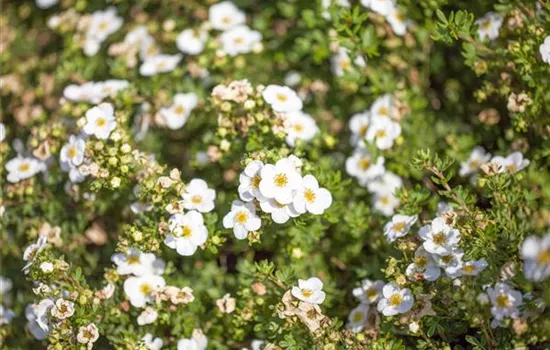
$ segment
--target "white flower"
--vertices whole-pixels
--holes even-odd
[[[398,198],[397,198],[394,193],[387,192],[389,193],[375,193],[373,199],[373,209],[378,212],[385,216],[390,216],[395,213],[395,209],[399,206],[400,202]]]
[[[387,117],[376,117],[378,118],[373,118],[370,124],[366,135],[366,139],[371,143],[375,143],[377,147],[382,150],[388,149],[392,147],[395,140],[401,133],[401,128],[399,124]]]
[[[125,293],[129,300],[132,306],[140,308],[144,307],[147,302],[151,302],[153,300],[152,293],[165,286],[165,281],[162,276],[152,275],[144,275],[138,277],[132,276],[125,280],[123,288]]]
[[[106,97],[115,96],[119,91],[128,87],[129,83],[124,80],[108,80],[104,82],[88,82],[81,85],[76,85],[72,84],[65,87],[63,94],[66,99],[79,102],[81,101],[96,104],[100,104]]]
[[[525,239],[522,245],[521,252],[524,268],[524,274],[527,279],[535,281],[541,281],[550,275],[550,232],[543,237],[539,238],[535,236],[530,236]]]
[[[150,324],[155,322],[158,316],[158,314],[156,310],[151,307],[146,307],[144,311],[138,316],[137,321],[138,325],[141,325],[139,326]]]
[[[539,51],[544,62],[550,64],[550,36],[546,36],[543,43],[539,46]]]
[[[385,94],[385,95],[378,97],[373,103],[370,108],[371,120],[379,118],[391,118],[394,113],[393,98],[391,94]]]
[[[38,238],[36,243],[29,245],[25,250],[23,256],[23,260],[27,262],[27,263],[23,268],[24,273],[27,273],[29,268],[33,264],[36,257],[45,247],[47,243],[47,238],[42,236]]]
[[[213,5],[209,8],[209,21],[213,29],[221,30],[224,31],[232,28],[238,25],[244,24],[246,20],[245,14],[235,6],[232,2],[228,1],[224,1],[217,4]]]
[[[517,151],[510,154],[506,157],[498,156],[493,157],[491,161],[496,163],[501,166],[501,172],[508,171],[511,175],[522,170],[527,167],[530,163],[529,159],[524,158],[522,152]]]
[[[479,259],[481,260],[465,261],[459,261],[457,265],[450,266],[446,268],[446,272],[449,276],[453,278],[461,276],[473,276],[477,275],[489,265],[485,259]]]
[[[518,308],[523,302],[523,297],[521,292],[513,289],[505,283],[496,283],[494,287],[486,289],[492,305],[491,312],[496,320],[502,320],[506,317],[510,317],[514,318],[518,316]]]
[[[346,328],[350,330],[354,333],[358,333],[362,331],[367,323],[367,318],[370,306],[367,304],[361,303],[356,307],[352,310],[348,316],[348,321],[346,324]]]
[[[299,84],[302,80],[302,77],[300,73],[295,71],[291,71],[287,73],[284,80],[285,85],[290,86],[295,86]]]
[[[8,293],[12,289],[13,285],[12,281],[8,278],[3,276],[0,276],[0,296],[2,296]]]
[[[93,135],[100,139],[106,140],[117,125],[114,115],[114,109],[112,104],[107,103],[103,103],[90,109],[86,113],[86,123],[83,128],[84,133],[88,135]]]
[[[286,141],[289,146],[294,147],[297,139],[308,141],[312,139],[319,131],[319,129],[314,119],[309,115],[300,111],[294,111],[286,114],[286,118],[287,122],[286,131],[287,135],[286,137]]]
[[[367,111],[365,111],[360,113],[354,114],[350,119],[349,123],[349,127],[352,133],[351,140],[351,145],[357,145],[361,147],[365,146],[364,140],[370,123],[370,113]]]
[[[44,299],[36,304],[28,305],[25,310],[25,315],[28,322],[27,326],[33,337],[38,340],[42,340],[46,338],[50,331],[50,327],[47,316],[54,305],[54,302],[50,299]]]
[[[4,124],[2,123],[0,123],[0,142],[3,142],[5,140],[6,134],[6,128]]]
[[[87,29],[84,48],[84,51],[87,56],[93,56],[98,52],[101,43],[107,39],[107,37],[117,31],[123,25],[123,18],[116,16],[116,10],[114,7],[110,7],[103,11],[97,11],[92,14],[90,23]]]
[[[261,225],[261,220],[256,214],[254,205],[251,203],[245,203],[235,199],[232,204],[231,210],[223,219],[223,225],[225,229],[232,228],[236,239],[245,239],[250,231],[255,231],[259,229]]]
[[[384,227],[384,234],[389,242],[394,242],[398,238],[402,237],[406,235],[417,220],[419,215],[408,216],[399,214],[393,216],[391,221],[387,223]]]
[[[396,285],[392,284],[386,284],[383,288],[382,292],[384,297],[378,302],[377,309],[385,316],[391,316],[396,315],[400,313],[404,313],[408,311],[413,307],[414,299],[410,292],[408,288],[403,289],[399,289]]]
[[[372,281],[368,279],[361,280],[361,287],[354,288],[352,292],[355,297],[359,299],[362,303],[371,304],[377,302],[380,298],[382,294],[382,290],[385,284],[383,280],[378,280]]]
[[[45,170],[45,166],[43,162],[33,158],[25,158],[21,156],[17,156],[17,157],[10,160],[5,164],[5,169],[8,171],[7,180],[12,183],[16,183],[22,180],[32,177],[41,171]]]
[[[301,214],[295,209],[293,205],[281,204],[274,199],[269,199],[260,203],[261,210],[267,213],[270,213],[272,218],[275,223],[281,224],[285,223],[292,217],[296,217]]]
[[[149,57],[144,61],[140,67],[140,74],[143,76],[151,76],[160,73],[164,73],[173,71],[182,59],[182,55],[180,54],[171,55],[165,54],[159,54],[154,56]]]
[[[198,101],[198,97],[195,93],[191,92],[192,93],[179,93],[173,96],[173,104],[168,108],[163,108],[160,110],[160,114],[168,127],[172,130],[176,130],[184,126],[188,119],[190,114],[197,105]]]
[[[36,5],[41,9],[47,9],[59,3],[59,0],[36,0]]]
[[[391,26],[394,33],[399,36],[404,36],[407,32],[407,28],[409,24],[406,17],[405,17],[404,13],[395,7],[393,7],[389,12],[386,17],[386,19]]]
[[[183,207],[188,210],[196,210],[202,213],[206,213],[212,211],[214,208],[214,201],[216,197],[216,193],[214,189],[210,189],[205,181],[197,178],[198,179],[192,179],[187,186],[185,192],[182,196],[183,200]]]
[[[410,280],[415,281],[423,281],[421,280],[433,281],[439,278],[441,271],[439,267],[433,258],[423,247],[419,247],[415,253],[415,258],[413,263],[409,264],[406,270],[406,274]]]
[[[377,177],[374,181],[370,181],[367,186],[370,193],[374,193],[380,196],[386,195],[387,193],[394,194],[396,190],[403,186],[402,179],[397,175],[386,170],[381,176]]]
[[[85,144],[85,140],[76,136],[71,135],[68,143],[63,146],[60,152],[60,158],[61,162],[68,163],[73,166],[78,166],[83,163],[84,158]]]
[[[503,22],[503,18],[499,15],[493,12],[488,12],[485,16],[477,20],[473,23],[478,25],[478,35],[481,40],[483,40],[487,38],[491,40],[497,39],[499,35],[499,31],[501,27]]]
[[[99,337],[99,332],[97,326],[93,323],[90,324],[86,326],[81,326],[77,334],[77,340],[79,343],[86,344],[90,345],[91,344],[95,343]],[[88,346],[88,349],[92,347]]]
[[[177,346],[177,350],[202,350],[206,349],[207,345],[207,339],[200,329],[194,329],[193,333],[191,338],[186,338],[179,340]]]
[[[487,153],[483,147],[477,146],[472,151],[467,161],[462,163],[460,168],[459,175],[464,177],[477,172],[482,164],[488,163],[491,158],[491,154]]]
[[[60,298],[56,300],[56,301],[53,308],[51,310],[51,315],[61,320],[63,320],[70,317],[74,314],[74,303],[70,301]]]
[[[151,333],[147,333],[141,340],[148,350],[159,350],[162,348],[163,344],[163,340],[160,338],[153,338],[153,336]]]
[[[298,111],[302,109],[303,105],[302,101],[295,91],[290,88],[285,86],[273,85],[269,85],[263,90],[262,95],[266,103],[270,104],[274,111],[279,112],[289,112]]]
[[[176,44],[179,50],[185,54],[194,55],[200,54],[204,49],[205,44],[208,38],[208,34],[205,30],[199,29],[185,29],[177,36],[176,40]]]
[[[112,255],[111,259],[117,266],[117,273],[124,275],[132,274],[136,276],[140,276],[148,274],[154,274],[159,275],[163,273],[165,265],[163,260],[159,259],[152,253],[144,253],[134,248],[129,248],[126,253],[117,253]]]
[[[365,59],[361,56],[357,56],[352,62],[352,60],[349,55],[349,50],[343,47],[339,47],[335,55],[332,56],[331,61],[331,67],[334,75],[339,76],[343,76],[347,72],[353,69],[353,63],[358,67],[365,67],[366,65]]]
[[[40,264],[40,270],[45,273],[49,273],[53,272],[54,268],[54,265],[50,262],[44,262]]]
[[[245,54],[251,52],[257,45],[261,43],[262,36],[260,32],[251,29],[245,25],[240,25],[221,34],[219,38],[221,42],[223,51],[230,56],[235,56],[239,54]]]
[[[313,277],[306,280],[298,279],[298,287],[294,286],[291,291],[292,295],[298,299],[306,302],[312,304],[321,304],[325,300],[326,294],[322,291],[323,283],[319,278]]]
[[[275,165],[267,164],[261,169],[260,173],[261,179],[259,185],[260,192],[265,197],[269,199],[273,198],[281,204],[290,204],[293,200],[294,192],[299,189],[302,183],[302,178],[296,170],[295,166],[291,160],[287,158],[284,158],[277,161]]]
[[[383,16],[387,16],[390,12],[395,6],[394,1],[390,0],[360,0],[360,1],[362,5]]]
[[[303,213],[308,212],[317,215],[323,214],[326,209],[329,208],[332,203],[332,197],[329,191],[324,188],[320,188],[317,179],[311,175],[305,175],[302,180],[302,185],[296,192],[292,205],[298,213]]]
[[[444,255],[451,253],[460,239],[460,232],[445,223],[445,219],[438,217],[431,221],[431,223],[421,227],[418,233],[420,237],[424,240],[423,247],[429,252],[433,254]]]
[[[164,242],[169,248],[176,249],[178,254],[185,256],[193,255],[197,249],[197,247],[203,245],[206,241],[208,236],[208,232],[204,222],[203,216],[198,212],[193,210],[183,214],[177,213],[172,216],[169,221],[170,233],[166,235]]]
[[[260,160],[255,160],[247,164],[243,172],[239,177],[239,185],[238,190],[241,200],[247,202],[251,201],[256,197],[260,202],[268,200],[260,194],[259,186],[261,179],[260,172],[264,165]]]
[[[461,249],[454,248],[451,253],[440,255],[433,255],[433,257],[437,263],[439,267],[444,269],[448,277],[453,278],[459,277],[460,275],[459,271],[458,266],[462,264],[462,258],[465,252]]]
[[[363,186],[367,186],[367,183],[382,175],[385,171],[384,164],[385,159],[381,155],[374,160],[370,153],[365,149],[356,149],[352,156],[348,157],[345,164],[347,173],[352,177],[356,177],[359,184]]]

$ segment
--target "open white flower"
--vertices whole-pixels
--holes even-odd
[[[279,112],[289,112],[298,111],[302,109],[303,105],[302,101],[295,91],[288,87],[284,86],[275,85],[271,84],[273,85],[269,85],[263,90],[262,95],[266,103],[270,104],[274,111]]]
[[[391,26],[394,33],[399,36],[403,36],[407,33],[407,29],[409,22],[403,12],[394,6],[389,12],[386,17],[386,19]]]
[[[302,183],[302,177],[297,171],[292,161],[287,158],[283,158],[278,160],[275,165],[267,164],[261,169],[260,173],[261,179],[259,185],[260,192],[264,197],[269,199],[273,198],[281,204],[290,204],[293,200],[295,191],[299,189]]]
[[[298,279],[298,287],[294,286],[291,291],[292,295],[298,299],[312,304],[321,304],[325,300],[326,294],[322,291],[323,287],[323,283],[319,278],[313,277],[306,280]]]
[[[244,12],[243,12],[230,1],[224,1],[213,5],[209,9],[209,21],[213,29],[225,31],[234,27],[245,23],[246,19]]]
[[[301,214],[290,204],[281,204],[274,199],[269,199],[260,203],[261,210],[267,213],[270,213],[272,218],[275,223],[282,224],[287,222],[291,218],[299,216]]]
[[[389,192],[385,193],[379,192],[375,192],[372,201],[372,206],[374,211],[378,212],[385,216],[391,216],[395,214],[395,209],[399,206],[400,202],[396,196],[394,192]]]
[[[379,118],[391,118],[395,112],[393,102],[393,96],[390,94],[384,94],[376,99],[371,106],[370,109],[371,120]]]
[[[286,141],[288,145],[294,147],[297,139],[306,141],[310,141],[317,133],[318,135],[319,129],[315,121],[310,115],[305,113],[301,111],[296,111],[294,112],[290,112],[286,114],[286,120],[288,124],[286,128]]]
[[[76,337],[78,342],[82,344],[88,344],[88,349],[92,349],[90,345],[96,342],[99,337],[99,331],[97,327],[94,323],[88,324],[90,325],[80,327]]]
[[[370,308],[368,304],[362,303],[356,307],[352,310],[348,316],[348,321],[346,324],[346,328],[350,330],[354,333],[359,333],[364,329],[368,319],[368,313]]]
[[[88,26],[85,39],[84,51],[87,56],[94,56],[99,50],[101,43],[107,39],[107,37],[117,31],[123,25],[123,19],[117,16],[115,7],[110,7],[103,11],[97,11],[92,14],[89,26]]]
[[[523,263],[524,274],[527,279],[534,281],[541,281],[550,276],[550,232],[543,237],[530,236],[525,239],[522,245],[521,252]]]
[[[7,180],[12,183],[16,183],[22,180],[32,177],[45,169],[45,164],[37,159],[19,156],[10,160],[5,164],[5,169],[8,171]]]
[[[355,297],[359,299],[363,303],[372,304],[378,301],[382,295],[382,290],[385,284],[383,280],[378,280],[372,281],[368,279],[361,280],[361,286],[357,288],[354,288],[352,292]]]
[[[501,27],[503,22],[503,18],[499,15],[493,12],[489,12],[484,16],[473,23],[478,25],[478,35],[481,40],[483,40],[487,38],[491,40],[497,39],[499,35],[499,31]]]
[[[259,185],[261,180],[260,172],[264,165],[260,160],[254,160],[247,165],[244,170],[239,177],[239,185],[238,190],[241,200],[248,202],[252,201],[255,198],[260,201],[266,201],[268,198],[263,197],[259,189]]]
[[[69,163],[73,166],[78,166],[83,163],[84,158],[85,144],[85,140],[76,136],[71,135],[68,143],[63,146],[60,152],[60,158],[61,162]]]
[[[361,4],[366,7],[375,12],[383,16],[387,16],[390,12],[395,6],[394,1],[390,0],[360,0]]]
[[[25,310],[25,315],[28,322],[27,327],[33,336],[36,340],[41,340],[45,339],[50,332],[51,328],[47,317],[54,305],[54,302],[50,299],[42,299],[39,303],[28,305]]]
[[[406,270],[406,274],[410,280],[415,281],[423,281],[421,280],[433,281],[439,278],[441,271],[435,260],[433,258],[423,247],[419,247],[415,253],[415,258],[413,263],[409,264]]]
[[[250,231],[255,231],[259,229],[261,225],[261,220],[257,215],[253,203],[245,203],[235,199],[232,204],[231,210],[223,219],[223,225],[225,229],[232,228],[236,239],[245,239]]]
[[[541,55],[542,60],[546,63],[550,64],[550,36],[546,36],[543,43],[539,46],[539,51]]]
[[[502,320],[506,317],[510,317],[514,318],[518,316],[519,312],[518,308],[523,302],[523,297],[521,292],[513,289],[506,283],[496,283],[495,286],[487,289],[487,293],[492,305],[491,312],[496,320]]]
[[[483,147],[477,146],[472,151],[467,161],[461,163],[461,167],[459,173],[460,176],[467,176],[477,172],[482,164],[488,163],[491,158],[491,154],[487,153]]]
[[[418,233],[420,237],[424,240],[423,247],[429,252],[433,254],[444,255],[451,253],[457,245],[460,238],[460,232],[445,223],[445,219],[437,216],[431,223],[421,227]]]
[[[179,50],[185,54],[194,55],[200,54],[204,49],[205,44],[208,38],[208,34],[205,30],[201,29],[186,29],[179,33],[176,39],[176,44]]]
[[[112,104],[107,103],[103,103],[90,109],[86,113],[86,123],[83,128],[84,133],[88,135],[93,135],[100,139],[104,140],[108,138],[112,131],[116,128],[117,124],[114,115],[114,109]]]
[[[184,126],[188,119],[190,114],[197,105],[198,103],[198,97],[195,93],[191,92],[192,93],[179,93],[173,96],[173,103],[170,107],[161,109],[160,114],[168,127],[172,130],[176,130]]]
[[[63,320],[70,317],[74,314],[75,310],[74,309],[74,303],[70,301],[66,300],[62,298],[58,298],[60,299],[57,299],[52,309],[51,310],[51,315],[61,320]]]
[[[143,344],[147,349],[152,350],[159,350],[162,348],[163,344],[163,340],[159,337],[155,338],[154,337],[151,333],[147,333],[141,340],[142,340]]]
[[[349,127],[352,133],[351,139],[350,141],[352,145],[356,145],[360,147],[364,147],[365,143],[364,142],[370,121],[370,112],[366,111],[360,113],[354,114],[350,119],[349,123]]]
[[[385,170],[384,165],[385,157],[380,156],[375,159],[372,156],[366,149],[356,149],[352,155],[353,156],[348,157],[345,164],[347,173],[352,177],[356,177],[360,185],[365,186],[371,181],[383,174]]]
[[[302,180],[302,185],[296,192],[292,205],[298,213],[305,213],[306,211],[316,215],[321,215],[332,203],[332,196],[328,190],[324,188],[320,188],[317,179],[311,175],[305,175]]]
[[[404,313],[408,311],[413,307],[414,299],[409,289],[407,288],[403,289],[399,289],[396,285],[390,283],[383,286],[382,292],[383,296],[378,303],[377,308],[384,316],[391,316],[396,315],[400,313]]]
[[[400,214],[397,214],[392,217],[391,221],[387,223],[384,227],[384,234],[389,242],[393,242],[398,238],[405,236],[409,231],[411,227],[415,224],[418,218],[418,215],[409,216]]]
[[[144,275],[142,276],[132,276],[125,280],[123,288],[125,293],[129,300],[132,306],[142,308],[149,302],[153,301],[152,293],[165,286],[165,281],[162,276],[152,275]]]
[[[501,172],[507,171],[508,173],[513,174],[522,170],[527,167],[530,163],[529,159],[524,158],[522,152],[517,151],[510,154],[506,157],[498,156],[493,157],[491,161],[492,162],[496,163],[501,166]]]
[[[452,278],[463,276],[476,276],[488,266],[487,260],[483,259],[479,260],[465,261],[461,261],[457,264],[446,268],[446,273]]]
[[[459,277],[460,275],[458,267],[462,264],[462,258],[464,254],[464,250],[455,248],[453,251],[447,254],[437,255],[432,255],[439,267],[444,269],[448,277],[453,278]]]
[[[366,139],[371,143],[376,144],[377,148],[383,150],[388,149],[392,147],[395,140],[400,136],[401,132],[401,126],[397,123],[387,117],[376,117],[378,118],[373,118],[370,124],[366,135]]]
[[[352,62],[352,60],[349,55],[349,49],[341,47],[337,50],[336,54],[332,56],[331,60],[331,64],[332,70],[334,75],[338,76],[342,76],[346,73],[352,70],[354,65],[358,67],[365,67],[366,65],[365,59],[361,56],[357,56]]]
[[[28,263],[22,269],[24,273],[27,273],[29,269],[33,264],[35,259],[40,252],[46,247],[47,241],[47,237],[40,236],[35,243],[28,246],[25,250],[23,254],[23,260]]]
[[[262,36],[260,32],[251,29],[245,25],[240,25],[221,34],[219,39],[220,39],[222,45],[222,49],[228,56],[235,56],[239,54],[245,54],[251,52],[255,47],[261,43]]]
[[[214,189],[210,189],[205,181],[197,178],[198,179],[192,179],[187,186],[183,195],[182,194],[183,202],[183,207],[188,210],[196,210],[202,213],[206,213],[212,211],[214,208],[214,201],[216,197],[216,193]]]
[[[137,249],[130,247],[126,253],[117,253],[112,255],[111,259],[117,266],[117,273],[124,275],[132,274],[136,276],[140,276],[148,274],[152,274],[161,275],[164,271],[165,264],[163,260],[158,258],[152,253],[144,253]]]
[[[158,314],[156,310],[151,307],[146,307],[144,311],[138,316],[137,321],[138,325],[140,325],[140,326],[154,323],[158,317]]]
[[[150,76],[155,75],[159,73],[164,73],[173,71],[182,59],[182,55],[180,54],[171,55],[167,54],[160,54],[153,56],[149,57],[144,61],[140,67],[140,74],[144,76]]]
[[[169,221],[170,233],[166,235],[164,242],[169,248],[176,249],[178,254],[185,256],[193,255],[197,249],[197,247],[203,245],[206,241],[208,236],[208,232],[204,222],[203,216],[198,212],[193,210],[183,214],[177,213],[172,216]]]

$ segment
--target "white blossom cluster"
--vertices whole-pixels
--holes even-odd
[[[491,154],[487,152],[482,146],[476,146],[472,151],[469,157],[466,161],[461,163],[461,167],[459,171],[459,175],[464,177],[476,174],[480,169],[482,165],[493,163],[497,165],[499,173],[507,172],[511,174],[517,173],[527,167],[530,163],[529,159],[524,158],[522,153],[518,151],[512,153],[505,157],[501,156],[495,156],[491,157]]]
[[[120,91],[126,89],[129,85],[128,81],[122,80],[112,79],[100,82],[95,82],[91,81],[80,85],[72,84],[64,88],[63,95],[67,100],[78,102],[86,102],[94,104],[98,104],[104,101],[106,98],[115,96]]]
[[[257,205],[264,212],[270,214],[273,221],[279,224],[285,223],[291,218],[297,217],[307,212],[320,216],[332,204],[332,196],[328,190],[320,187],[316,178],[310,174],[302,176],[301,171],[302,161],[298,158],[292,155],[287,158],[282,158],[274,164],[266,164],[256,159],[247,165],[239,178],[239,195],[242,200],[233,201],[231,211],[223,218],[223,227],[233,229],[236,238],[245,239],[249,232],[258,230],[262,223],[256,212]]]

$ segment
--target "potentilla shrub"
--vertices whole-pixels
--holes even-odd
[[[541,349],[550,347],[550,24],[550,4],[545,1],[346,0],[298,1],[38,0],[4,2],[0,16],[0,173],[1,191],[0,344],[6,349],[179,349]]]

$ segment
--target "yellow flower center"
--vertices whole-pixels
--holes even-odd
[[[388,299],[389,305],[393,306],[397,306],[401,304],[403,299],[401,295],[397,293],[395,293]]]
[[[384,107],[380,108],[378,113],[381,115],[385,116],[389,114],[389,111],[387,107]]]
[[[446,241],[446,237],[444,233],[440,232],[433,235],[433,242],[437,245],[442,246]]]
[[[76,147],[73,146],[69,148],[68,153],[69,158],[74,158],[77,154],[77,152]]]
[[[183,237],[187,237],[186,238],[191,236],[192,234],[192,229],[188,226],[184,226],[182,232]]]
[[[246,223],[248,219],[248,214],[242,210],[235,215],[235,220],[237,223],[244,224]]]
[[[463,272],[468,273],[473,273],[475,269],[473,265],[469,264],[468,265],[464,265],[462,268]]]
[[[308,298],[312,296],[313,295],[313,291],[309,289],[303,289],[301,292],[304,297]]]
[[[369,288],[366,293],[366,294],[369,299],[373,299],[377,297],[378,296],[378,292],[377,290],[373,288]]]
[[[390,202],[390,198],[388,196],[384,196],[380,198],[380,202],[384,205],[388,205]]]
[[[359,130],[359,135],[361,136],[365,136],[368,129],[368,126],[367,125],[363,125]]]
[[[346,59],[342,59],[340,62],[340,68],[343,70],[347,70],[351,67],[351,63],[350,60]]]
[[[279,93],[276,96],[277,100],[281,102],[285,102],[289,99],[288,98],[285,94]]]
[[[21,172],[25,172],[29,170],[30,168],[30,164],[26,162],[25,162],[21,164],[20,164],[18,168],[19,171]]]
[[[252,187],[257,188],[259,188],[259,185],[261,181],[261,177],[258,175],[254,175],[251,180],[251,183]]]
[[[406,225],[405,222],[398,222],[394,224],[392,228],[395,231],[401,232],[405,229]]]
[[[539,264],[544,265],[550,265],[550,249],[547,249],[542,251],[537,255],[536,260]]]
[[[236,37],[235,39],[234,37],[234,42],[236,45],[240,45],[244,44],[244,39],[241,37]]]
[[[100,127],[104,127],[106,124],[107,123],[105,118],[103,117],[101,117],[96,120],[96,126]]]
[[[427,263],[427,258],[424,256],[420,256],[415,258],[415,263],[418,267],[422,268],[426,267]]]
[[[278,173],[280,174],[275,175],[274,180],[274,184],[278,187],[283,187],[287,185],[288,183],[288,179],[287,175],[283,173]]]
[[[441,256],[441,260],[444,264],[448,264],[452,262],[453,260],[453,256],[449,254],[450,255]]]
[[[156,69],[160,71],[163,70],[166,68],[166,64],[165,62],[161,62],[159,63],[158,63],[156,67],[158,68]]]
[[[102,23],[101,21],[98,27],[99,31],[103,31],[107,29],[109,25],[110,24],[106,21],[102,21]]]
[[[370,159],[366,158],[361,158],[358,162],[358,167],[363,170],[365,170],[369,168],[371,164]]]
[[[222,23],[226,24],[226,25],[231,23],[232,21],[231,17],[227,16],[224,16],[222,19]]]
[[[181,115],[185,113],[185,108],[181,105],[177,105],[175,109],[176,114],[177,114]]]
[[[202,203],[202,196],[198,195],[195,195],[191,197],[191,202],[194,204],[198,204]]]
[[[509,173],[515,173],[517,170],[517,168],[515,164],[511,164],[506,167],[506,168]]]
[[[386,130],[382,129],[378,130],[377,129],[376,135],[377,137],[382,138],[386,137],[387,135],[387,134]]]
[[[127,259],[127,263],[131,265],[134,265],[139,263],[139,257],[136,255],[129,255]]]
[[[304,128],[302,124],[294,124],[294,129],[297,133],[301,133],[302,132]]]
[[[145,283],[140,286],[140,291],[141,293],[146,295],[150,294],[153,290],[152,286],[150,284],[146,283]]]
[[[355,322],[361,322],[363,319],[363,314],[360,312],[355,312],[352,317],[352,320]]]
[[[510,306],[510,302],[509,297],[505,294],[501,294],[497,296],[495,300],[497,306],[501,308],[506,308]]]
[[[316,198],[316,194],[309,188],[304,191],[304,196],[305,200],[309,203],[313,203],[314,202]]]
[[[474,160],[470,161],[470,167],[474,169],[476,169],[480,167],[481,163],[479,160]]]

